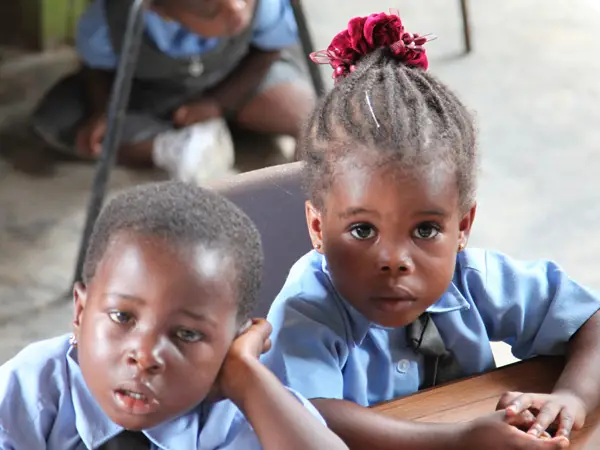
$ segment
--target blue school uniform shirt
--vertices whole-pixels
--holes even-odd
[[[93,4],[88,8],[79,21],[76,42],[76,47],[81,58],[88,67],[98,69],[111,70],[117,67],[118,59],[111,42],[109,29],[105,15],[104,0],[94,0]],[[290,0],[257,0],[258,4],[253,25],[253,34],[251,42],[253,46],[266,51],[277,50],[293,45],[298,41],[297,28]],[[183,58],[201,54],[214,48],[218,42],[218,38],[205,38],[191,32],[178,23],[166,20],[153,11],[147,11],[145,19],[147,34],[161,51],[175,58]]]
[[[124,430],[105,415],[86,387],[76,357],[76,351],[68,344],[68,336],[62,336],[30,345],[0,368],[0,450],[32,450],[36,449],[59,450],[74,450],[95,449]],[[218,450],[257,450],[262,448],[255,433],[240,411],[229,401],[223,401],[214,405],[204,419],[202,405],[189,413],[143,432],[152,443],[152,450]],[[323,420],[309,402],[297,396],[316,417]]]
[[[384,328],[370,322],[337,293],[329,275],[325,258],[313,250],[294,265],[282,290],[272,305],[268,318],[274,328],[272,336],[273,347],[263,360],[286,384],[308,398],[344,399],[366,406],[417,392],[424,377],[423,359],[408,347],[404,328]],[[442,297],[428,309],[448,349],[454,353],[466,376],[479,373],[495,367],[490,341],[503,341],[512,346],[513,355],[522,359],[537,355],[564,354],[570,337],[600,308],[599,296],[574,282],[553,262],[517,262],[501,254],[486,250],[468,249],[458,254],[456,269],[451,285]]]

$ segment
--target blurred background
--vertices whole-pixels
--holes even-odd
[[[596,289],[600,288],[600,243],[595,226],[600,220],[600,38],[600,4],[594,0],[474,0],[468,1],[473,50],[465,56],[460,0],[427,0],[365,1],[304,0],[304,7],[317,49],[325,48],[335,33],[344,28],[350,17],[398,8],[409,32],[434,33],[439,39],[427,45],[431,71],[459,93],[466,104],[476,113],[482,159],[478,215],[470,245],[497,249],[520,259],[548,258],[558,261],[573,278]],[[15,0],[0,2],[0,364],[30,342],[69,331],[71,317],[70,288],[94,171],[94,164],[62,160],[40,146],[27,130],[28,114],[46,90],[62,75],[74,69],[78,63],[72,44],[75,26],[86,0]],[[238,142],[238,170],[246,170],[280,162],[283,158],[250,136]],[[159,178],[161,174],[116,168],[111,175],[110,192],[138,183]],[[512,360],[504,348],[499,347],[497,353],[500,364]],[[322,68],[329,84],[330,68]]]

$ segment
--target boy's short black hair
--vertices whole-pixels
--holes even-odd
[[[260,234],[249,217],[230,201],[215,192],[185,183],[170,181],[142,185],[128,190],[115,197],[102,212],[95,225],[84,262],[83,281],[87,284],[93,279],[98,265],[114,235],[122,231],[128,231],[161,237],[176,244],[191,245],[203,243],[220,246],[232,255],[235,265],[235,278],[238,295],[238,314],[241,319],[247,319],[253,310],[261,283],[263,258]]]

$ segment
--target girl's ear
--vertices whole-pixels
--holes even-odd
[[[305,206],[306,217],[309,234],[314,248],[321,254],[323,249],[322,228],[322,215],[312,203],[311,201],[306,201]]]
[[[469,211],[465,214],[461,220],[459,225],[458,248],[462,249],[466,247],[469,239],[473,223],[475,218],[477,206],[478,205],[474,204]]]

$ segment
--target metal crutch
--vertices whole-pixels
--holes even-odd
[[[325,87],[322,75],[319,67],[313,63],[309,56],[314,50],[314,45],[307,22],[306,16],[302,7],[301,0],[291,0],[291,4],[294,14],[298,29],[299,36],[303,52],[307,62],[312,82],[317,95],[319,96],[325,93]]]
[[[102,152],[96,165],[96,169],[86,215],[84,231],[79,249],[74,277],[74,282],[81,281],[84,259],[94,225],[102,207],[111,170],[114,165],[121,139],[123,124],[129,100],[135,67],[138,59],[145,22],[144,13],[151,0],[134,0],[130,10],[119,63],[116,73],[116,77],[112,87],[110,102],[108,108],[107,130],[103,143]]]

